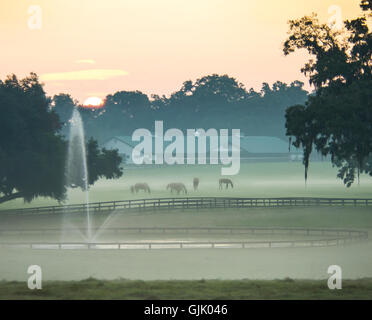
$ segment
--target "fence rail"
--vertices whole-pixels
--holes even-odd
[[[117,227],[115,228],[112,227],[108,228],[92,228],[91,231],[101,231],[107,233],[171,233],[184,233],[205,234],[205,233],[220,234],[291,234],[311,236],[316,236],[320,235],[325,236],[335,236],[364,237],[368,238],[368,232],[359,230],[349,229],[334,229],[316,228],[294,227]],[[76,228],[49,228],[34,228],[22,229],[18,228],[12,229],[4,229],[0,228],[0,235],[11,234],[23,235],[26,234],[43,234],[50,233],[55,234],[59,232],[70,233],[68,232],[76,233]],[[81,232],[86,233],[87,229],[79,229]]]
[[[199,227],[195,228],[183,227],[133,227],[131,228],[106,228],[100,231],[117,233],[134,232],[140,233],[145,232],[178,233],[178,232],[198,234],[206,233],[211,234],[243,234],[298,235],[317,238],[294,239],[276,240],[278,239],[258,240],[250,240],[246,239],[238,240],[208,241],[187,241],[183,240],[161,241],[153,241],[149,240],[139,241],[105,241],[77,242],[73,241],[67,242],[40,241],[26,242],[20,240],[11,242],[7,241],[0,241],[0,248],[16,248],[65,250],[96,249],[186,249],[242,248],[277,248],[300,247],[313,247],[336,246],[365,241],[368,239],[368,232],[366,231],[351,229],[332,229],[291,227],[293,228],[279,227]],[[36,232],[42,235],[48,232],[56,233],[61,231],[61,229],[55,228],[44,228],[40,229],[0,229],[0,235],[11,234],[22,235]],[[63,232],[76,231],[76,229],[64,229]]]
[[[298,206],[372,206],[372,199],[364,198],[320,198],[302,197],[280,198],[247,198],[225,197],[180,197],[178,198],[163,198],[141,199],[115,201],[97,202],[86,204],[81,204],[39,207],[15,209],[0,210],[0,214],[5,214],[9,213],[20,214],[25,213],[29,214],[48,213],[74,213],[88,210],[91,212],[113,211],[118,209],[123,210],[136,210],[141,211],[145,210],[172,209],[195,209],[218,208],[238,208],[261,207],[275,207]]]
[[[0,243],[0,247],[11,248],[47,249],[72,249],[76,250],[85,249],[155,249],[205,249],[228,248],[277,248],[300,247],[315,247],[336,246],[349,244],[355,242],[365,241],[368,238],[361,236],[344,236],[346,237],[314,239],[294,240],[277,240],[255,241],[196,241],[152,242],[148,241],[142,242],[70,242],[65,243],[55,242],[11,243]]]

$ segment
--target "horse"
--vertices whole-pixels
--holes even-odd
[[[151,191],[147,183],[136,183],[135,185],[130,187],[131,191],[131,193],[132,193],[136,192],[137,194],[140,190],[144,190],[146,192],[151,193]]]
[[[199,178],[194,178],[193,181],[193,186],[195,192],[198,188],[199,182]]]
[[[222,186],[224,183],[227,190],[230,184],[232,189],[233,187],[233,182],[229,179],[225,178],[221,178],[220,180],[219,178],[219,189],[222,189]]]
[[[172,194],[174,189],[179,195],[182,190],[185,194],[187,194],[187,190],[184,184],[182,183],[169,183],[166,188],[167,190],[170,189]]]

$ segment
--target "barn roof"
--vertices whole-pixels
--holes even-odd
[[[116,139],[128,145],[133,148],[135,147],[136,143],[137,142],[132,141],[132,137],[130,136],[115,136],[111,138],[106,141],[105,144],[111,140]]]
[[[240,139],[240,146],[241,150],[249,153],[256,154],[266,153],[267,154],[289,153],[288,149],[289,143],[277,137],[267,136],[242,136]],[[132,136],[116,136],[106,141],[106,143],[113,139],[116,139],[124,143],[133,148],[137,145],[138,142],[132,140]],[[297,153],[301,152],[301,150],[291,147],[291,153]],[[164,148],[171,142],[164,141]],[[231,147],[231,137],[229,137],[229,150]],[[207,141],[207,150],[209,147],[209,141]],[[186,149],[186,135],[184,144]],[[231,148],[236,149],[235,145]],[[153,141],[155,138],[153,136]]]
[[[250,153],[287,153],[289,152],[288,148],[289,144],[277,137],[265,136],[247,136],[241,137],[240,144],[242,149]]]

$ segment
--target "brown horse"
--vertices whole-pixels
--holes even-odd
[[[233,182],[229,179],[225,178],[221,178],[220,180],[219,178],[219,189],[222,189],[222,186],[224,183],[227,190],[230,184],[232,189],[233,187]]]
[[[173,194],[174,189],[177,193],[178,194],[180,194],[181,190],[182,191],[186,194],[187,194],[187,190],[184,184],[182,183],[169,183],[166,188],[167,190],[170,189],[172,194]]]
[[[193,181],[193,186],[195,192],[198,188],[199,182],[199,178],[194,178]]]
[[[131,186],[131,191],[132,193],[136,192],[137,193],[141,190],[145,191],[146,192],[151,193],[151,191],[147,183],[137,183],[133,186]]]

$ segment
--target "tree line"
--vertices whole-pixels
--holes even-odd
[[[212,74],[193,81],[185,81],[180,89],[169,96],[147,95],[139,91],[121,91],[107,95],[102,108],[80,108],[88,137],[92,136],[101,143],[114,136],[131,135],[136,128],[146,128],[152,131],[155,120],[163,120],[166,128],[177,128],[181,129],[194,128],[215,128],[240,129],[245,135],[257,135],[276,136],[285,139],[285,109],[291,105],[305,102],[309,93],[303,88],[304,84],[298,81],[288,84],[278,81],[271,86],[267,83],[263,83],[262,89],[258,92],[253,89],[247,90],[242,83],[227,75]],[[53,109],[59,116],[65,124],[64,134],[68,132],[68,120],[72,111],[75,106],[79,107],[79,103],[67,94],[58,94],[53,97]]]

